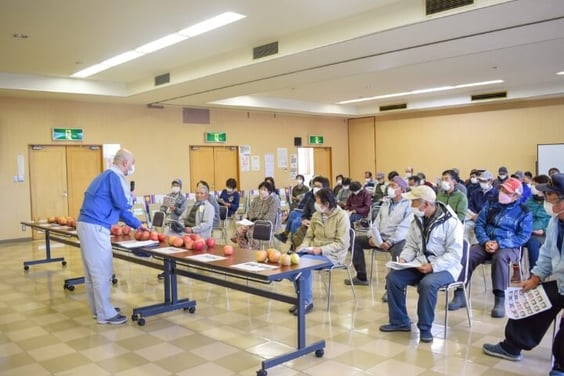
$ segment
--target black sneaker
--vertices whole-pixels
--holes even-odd
[[[283,243],[286,243],[288,239],[288,235],[287,237],[286,233],[277,233],[279,234],[274,234],[274,237],[278,240]]]
[[[119,314],[118,314],[112,318],[104,320],[98,319],[97,322],[99,324],[103,324],[118,325],[125,324],[127,321],[127,317],[123,315]]]
[[[369,285],[369,281],[367,280],[361,280],[357,278],[359,277],[354,277],[352,280],[352,284],[353,284],[356,286],[367,286]],[[351,285],[351,280],[349,279],[345,279],[344,282],[345,285]]]
[[[304,307],[304,314],[306,314],[310,313],[313,309],[313,303],[310,304]],[[298,311],[297,309],[292,313],[296,316],[298,315]]]

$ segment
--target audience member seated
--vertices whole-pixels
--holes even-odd
[[[351,182],[351,178],[346,177],[344,179],[343,177],[342,187],[336,195],[337,202],[340,207],[344,208],[346,204],[346,202],[351,193],[350,186]]]
[[[414,175],[414,169],[411,167],[409,166],[405,168],[405,172],[404,179],[406,182],[409,178],[410,177]]]
[[[460,177],[460,172],[458,168],[452,168],[451,170],[453,173],[452,178],[454,179],[455,183],[456,189],[461,192],[466,196],[467,194],[467,189],[465,185],[463,180]],[[440,192],[440,188],[439,186],[438,192]]]
[[[312,216],[304,239],[297,251],[303,259],[321,259],[330,262],[335,265],[344,264],[347,252],[350,246],[350,225],[346,214],[337,204],[336,199],[330,188],[324,188],[315,192],[315,212]],[[311,270],[302,271],[304,305],[305,314],[310,313],[313,308],[313,279]],[[294,315],[298,314],[297,307],[293,306],[288,311]],[[298,291],[297,281],[293,280],[295,284],[296,292]]]
[[[274,195],[272,185],[266,181],[262,181],[258,187],[259,191],[259,195],[253,199],[247,213],[247,219],[254,223],[258,220],[264,220],[271,221],[272,224],[275,225],[279,207],[279,201],[276,195]],[[253,226],[239,225],[236,230],[235,237],[232,238],[231,241],[238,244],[240,248],[246,248],[250,247],[255,249],[259,246],[258,241],[252,242],[252,236]]]
[[[495,301],[491,316],[495,318],[505,317],[505,290],[509,285],[509,263],[518,261],[520,247],[526,243],[530,237],[532,229],[532,215],[526,207],[518,203],[522,190],[521,182],[513,178],[509,178],[499,186],[498,202],[488,202],[479,213],[475,226],[475,233],[479,243],[472,246],[469,253],[468,282],[476,267],[487,260],[491,260],[492,284]],[[465,303],[462,289],[457,289],[452,302],[448,305],[449,310],[454,310],[464,307]],[[459,281],[463,281],[464,275],[459,275]]]
[[[196,185],[196,189],[198,189],[200,185],[202,185],[206,188],[208,192],[207,199],[212,205],[214,208],[214,210],[213,227],[219,227],[220,225],[220,213],[219,204],[216,199],[214,195],[209,193],[210,189],[209,185],[206,181],[200,180],[202,181],[198,181]]]
[[[493,187],[493,175],[488,171],[486,170],[481,172],[478,178],[480,189],[473,192],[469,199],[467,214],[466,219],[464,223],[465,227],[465,233],[464,237],[468,242],[470,244],[475,244],[478,242],[475,235],[474,229],[478,214],[487,201],[497,201],[498,196],[498,192],[497,188]]]
[[[497,179],[495,179],[493,183],[494,187],[497,187],[507,180],[509,178],[508,174],[508,170],[507,167],[503,166],[502,166],[498,168],[498,175]]]
[[[418,186],[402,196],[411,201],[411,209],[415,216],[409,227],[404,247],[400,255],[399,262],[417,262],[422,266],[400,270],[392,270],[387,276],[389,323],[378,328],[383,332],[411,332],[411,321],[408,315],[406,305],[406,290],[409,285],[417,285],[417,291],[419,295],[417,306],[417,325],[420,332],[420,341],[426,343],[434,341],[431,330],[434,319],[438,293],[439,288],[455,281],[462,269],[461,263],[463,252],[463,231],[461,222],[456,218],[456,214],[447,206],[436,200],[435,192],[427,186]]]
[[[215,209],[208,199],[209,191],[207,187],[203,184],[198,184],[196,192],[196,201],[192,207],[188,207],[181,215],[178,221],[184,225],[183,232],[189,234],[198,234],[205,239],[211,237],[211,235],[215,213]]]
[[[336,197],[338,193],[342,188],[343,179],[344,179],[343,175],[339,174],[336,178],[336,184],[333,188],[333,192],[335,196]]]
[[[350,187],[352,194],[349,196],[345,205],[345,209],[349,212],[351,227],[353,227],[353,223],[363,218],[366,218],[369,214],[372,202],[372,198],[370,193],[366,190],[362,188],[360,182],[356,181],[353,181]]]
[[[526,205],[532,214],[533,219],[532,230],[532,235],[525,245],[528,252],[529,270],[531,270],[536,264],[542,244],[545,242],[546,231],[551,217],[544,209],[545,201],[544,193],[540,191],[536,188],[536,185],[549,183],[550,179],[547,175],[540,175],[533,178],[532,183],[532,196],[527,200]]]
[[[385,181],[385,175],[383,172],[380,172],[376,173],[376,183],[372,197],[372,202],[377,204],[381,202],[384,197],[386,197],[387,191],[387,185]]]
[[[524,203],[528,200],[531,195],[531,190],[529,186],[524,181],[524,174],[523,172],[518,170],[510,176],[517,179],[522,183],[523,187],[523,193],[520,200],[520,203]]]
[[[504,340],[496,344],[483,344],[483,352],[491,356],[513,361],[518,361],[522,359],[522,350],[530,350],[539,345],[559,313],[564,309],[564,260],[562,256],[564,232],[564,174],[553,174],[550,182],[546,184],[537,184],[536,189],[545,193],[545,206],[552,217],[547,229],[545,242],[541,248],[540,253],[536,266],[532,269],[530,278],[521,284],[523,290],[528,291],[542,286],[552,306],[551,309],[542,311],[518,320],[510,319],[506,323]],[[562,319],[559,328],[553,337],[552,348],[553,362],[549,376],[564,376],[564,319]]]
[[[458,190],[456,179],[456,173],[452,170],[446,170],[442,172],[441,188],[437,196],[437,200],[451,207],[461,222],[464,221],[468,207],[468,202],[465,194]]]
[[[557,167],[553,167],[548,170],[548,176],[551,177],[555,174],[559,174],[560,172],[560,171]]]
[[[171,193],[168,194],[163,204],[160,208],[160,211],[164,212],[168,219],[175,221],[179,219],[180,215],[184,212],[188,204],[186,197],[182,192],[182,180],[178,178],[171,181]]]
[[[380,209],[370,229],[366,235],[357,235],[354,243],[353,264],[356,271],[356,275],[351,282],[355,285],[368,285],[364,249],[378,249],[384,252],[390,252],[392,260],[397,260],[405,243],[405,239],[409,225],[413,219],[411,208],[411,201],[402,197],[402,193],[405,193],[407,187],[405,181],[397,175],[389,184],[387,189],[388,191]],[[351,281],[345,278],[344,285],[350,285]],[[384,295],[383,300],[387,300]]]
[[[376,183],[373,179],[372,176],[372,172],[368,171],[365,171],[365,182],[363,186],[363,190],[364,188],[371,196],[374,192],[374,190]]]
[[[409,177],[407,183],[409,188],[408,188],[409,190],[417,186],[421,185],[421,180],[419,176],[415,175]]]
[[[292,210],[298,207],[300,203],[304,198],[306,193],[309,192],[309,187],[304,184],[305,179],[303,175],[296,175],[296,185],[292,188],[291,199],[291,208]]]
[[[435,188],[434,184],[426,179],[426,175],[422,172],[418,172],[417,175],[420,179],[420,185],[425,185],[435,190]]]
[[[480,189],[480,185],[479,182],[478,177],[480,174],[480,170],[474,169],[472,169],[470,173],[469,179],[464,182],[464,183],[466,187],[467,191],[466,195],[468,200],[469,200],[473,192]]]
[[[237,187],[237,181],[233,178],[229,178],[226,182],[226,188],[222,190],[218,199],[218,203],[219,205],[227,207],[227,217],[233,216],[239,207],[240,200],[240,196],[236,189]]]

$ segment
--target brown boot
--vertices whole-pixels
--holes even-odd
[[[520,283],[521,281],[521,277],[520,268],[519,264],[513,264],[513,274],[511,279],[511,283]]]

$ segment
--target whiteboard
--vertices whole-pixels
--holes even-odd
[[[564,172],[564,144],[537,144],[537,174],[543,174],[548,175],[548,170],[553,167],[557,167],[561,172]]]

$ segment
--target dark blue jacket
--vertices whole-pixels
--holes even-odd
[[[475,232],[478,242],[483,246],[487,241],[494,240],[498,242],[500,249],[509,248],[518,248],[527,242],[531,236],[532,228],[532,215],[525,205],[522,205],[517,201],[510,204],[501,204],[496,201],[488,201],[479,213],[475,226]]]
[[[475,213],[479,213],[484,206],[487,201],[497,201],[498,197],[498,192],[499,192],[497,188],[494,187],[485,193],[480,189],[473,191],[469,199],[468,205],[468,209]]]

